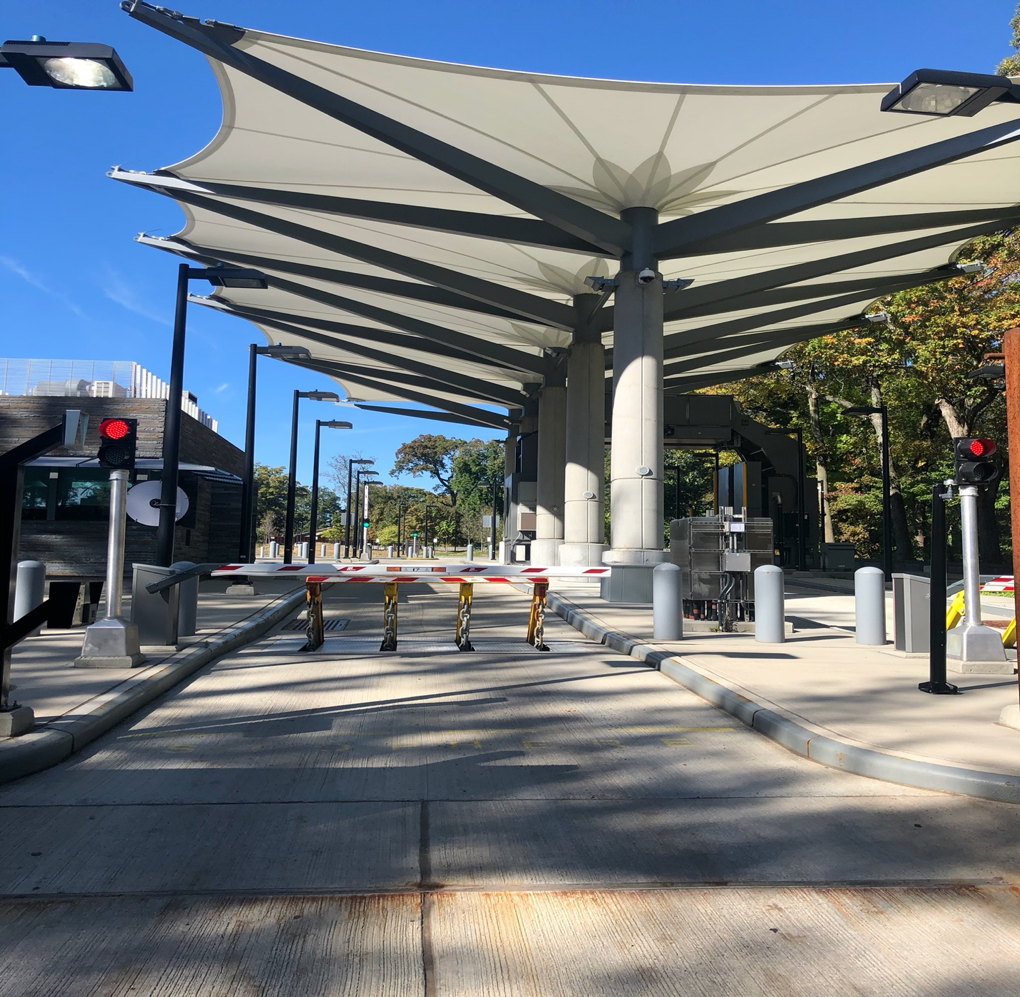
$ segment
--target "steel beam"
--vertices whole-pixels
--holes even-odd
[[[112,179],[172,194],[181,190],[219,198],[223,197],[338,216],[358,218],[471,237],[600,256],[612,255],[596,245],[577,238],[542,220],[386,202],[371,200],[249,186],[241,184],[191,181],[168,173],[154,174],[129,171],[116,167],[106,174]]]
[[[467,425],[486,428],[491,428],[490,423],[477,421],[479,420],[440,411],[406,409],[388,406],[357,402],[354,406],[360,410],[386,413],[395,415]]]
[[[431,284],[413,282],[271,258],[224,249],[201,247],[180,238],[163,238],[141,235],[135,238],[141,244],[202,261],[210,265],[223,261],[249,265],[264,270],[274,270],[290,274],[413,300],[520,321],[518,313],[498,308]]]
[[[748,229],[868,190],[1020,140],[1020,119],[997,124],[830,174],[675,219],[658,226],[655,236],[655,253],[659,259],[668,259],[687,254],[692,247],[711,239]]]
[[[364,262],[442,287],[513,312],[518,318],[566,330],[571,330],[575,319],[572,306],[531,294],[392,252],[239,206],[184,192],[175,192],[174,199],[296,241]]]
[[[736,371],[724,372],[713,375],[706,375],[702,377],[683,378],[665,384],[664,394],[670,395],[690,393],[700,388],[709,387],[742,379],[767,372],[771,369],[769,365],[760,365]]]
[[[368,377],[359,373],[350,373],[343,364],[332,361],[315,361],[291,360],[287,362],[343,380],[391,393],[404,400],[433,406],[443,404],[451,413],[465,416],[492,427],[503,429],[509,425],[509,420],[496,413],[444,399],[437,399],[431,395],[387,383],[383,377]]]
[[[195,19],[182,19],[163,8],[155,8],[135,0],[129,0],[121,6],[133,17],[260,82],[352,128],[549,223],[579,239],[592,242],[616,257],[629,249],[630,227],[624,222],[584,203],[516,174],[287,71],[234,46],[217,32],[209,31]]]

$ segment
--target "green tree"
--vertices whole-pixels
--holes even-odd
[[[425,475],[433,477],[442,490],[449,498],[452,504],[456,502],[457,493],[453,483],[453,463],[458,451],[466,444],[463,440],[432,434],[423,434],[397,448],[394,466],[390,473],[395,475],[406,474],[416,478]]]

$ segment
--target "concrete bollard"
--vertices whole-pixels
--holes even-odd
[[[299,557],[307,559],[309,550],[309,546],[308,542],[303,542],[298,545],[298,555]]]
[[[393,557],[393,552],[394,548],[393,545],[387,545],[387,557],[391,560]]]
[[[884,645],[886,641],[886,604],[884,571],[877,567],[863,567],[856,570],[854,575],[856,643],[864,645]]]
[[[667,562],[656,565],[652,572],[653,606],[653,636],[654,640],[675,641],[682,639],[683,633],[682,572],[679,565]]]
[[[754,570],[754,580],[755,641],[770,643],[785,643],[785,619],[784,574],[782,568],[774,565],[762,565]]]
[[[333,546],[333,560],[339,560],[341,556],[341,544],[336,542]]]
[[[197,613],[199,590],[199,576],[194,576],[179,583],[178,618],[178,637],[193,636],[197,631]],[[170,567],[172,571],[181,571],[194,567],[194,562],[186,561],[174,562]]]
[[[275,559],[279,557],[280,546],[278,542],[271,542],[269,546],[269,556],[271,559]]]
[[[473,562],[474,556],[474,546],[472,542],[467,545],[466,551],[465,558],[467,562]]]
[[[325,558],[327,555],[327,544],[323,543],[321,546],[321,557]]]
[[[36,560],[19,561],[17,567],[13,621],[16,621],[43,603],[44,597],[46,568],[44,563]],[[42,627],[41,625],[33,631],[33,635],[38,634]]]

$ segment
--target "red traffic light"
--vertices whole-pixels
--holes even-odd
[[[978,438],[971,441],[968,448],[971,454],[976,457],[991,457],[996,451],[997,447],[993,440],[985,438]]]
[[[115,418],[103,419],[99,428],[100,436],[106,439],[117,440],[124,439],[131,432],[131,427],[128,421],[124,419]]]

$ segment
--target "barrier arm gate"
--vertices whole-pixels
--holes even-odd
[[[604,578],[611,574],[610,567],[529,567],[464,565],[442,566],[358,565],[331,566],[327,565],[229,564],[211,572],[212,576],[293,574],[304,577],[307,590],[307,650],[315,650],[323,645],[325,637],[322,597],[323,584],[354,583],[383,583],[383,638],[380,651],[397,651],[398,613],[398,588],[401,583],[426,582],[458,583],[459,589],[454,642],[460,651],[474,651],[470,638],[470,624],[476,583],[525,583],[533,586],[526,641],[541,652],[550,650],[543,640],[549,577],[573,577]]]

